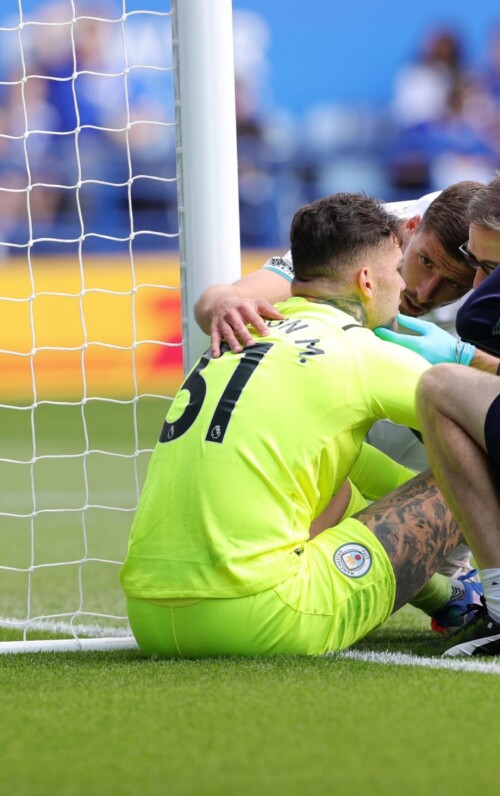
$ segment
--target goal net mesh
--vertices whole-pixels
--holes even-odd
[[[118,576],[147,464],[172,395],[182,379],[182,365],[175,164],[175,118],[172,64],[170,1],[58,0],[54,2],[3,0],[0,16],[0,464],[0,510],[0,640],[125,635],[129,633]]]

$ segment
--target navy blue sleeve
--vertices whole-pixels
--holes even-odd
[[[480,349],[496,356],[500,356],[500,267],[491,273],[469,297],[459,309],[456,318],[456,331],[460,338],[475,345]]]

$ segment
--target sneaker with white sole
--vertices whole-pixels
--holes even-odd
[[[473,656],[500,656],[500,623],[496,622],[488,613],[484,598],[482,598],[481,605],[472,605],[471,609],[474,613],[473,618],[466,624],[458,630],[439,640],[420,646],[416,652],[421,655],[440,655],[444,657]]]

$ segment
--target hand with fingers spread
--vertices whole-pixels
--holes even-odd
[[[383,327],[379,327],[374,330],[376,335],[383,340],[398,344],[419,354],[432,364],[444,363],[444,362],[470,365],[476,353],[476,347],[456,338],[435,324],[420,319],[399,314],[397,318],[399,326],[418,334],[409,334],[399,333]]]
[[[219,306],[214,308],[214,312],[212,316],[210,332],[211,338],[211,350],[213,357],[218,358],[221,352],[221,344],[224,339],[234,353],[242,352],[244,346],[251,345],[255,342],[246,324],[250,324],[261,336],[266,336],[269,331],[264,319],[280,320],[284,317],[271,303],[264,299],[252,299],[226,294],[219,300]]]

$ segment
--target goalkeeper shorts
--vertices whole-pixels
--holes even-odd
[[[318,655],[326,652],[345,649],[385,621],[392,610],[395,597],[395,576],[387,554],[373,533],[355,518],[348,518],[305,543],[300,554],[301,564],[297,575],[263,592],[238,598],[214,598],[153,601],[127,597],[127,606],[131,627],[140,648],[145,655],[172,658],[200,658],[232,655],[243,656],[294,654]]]

